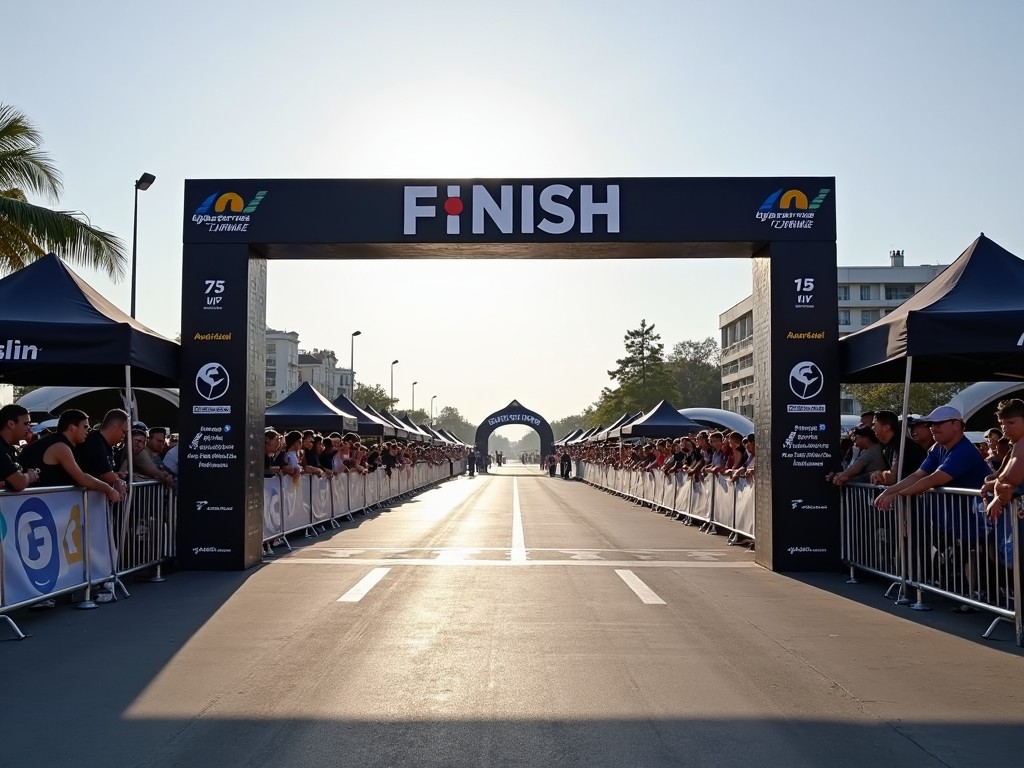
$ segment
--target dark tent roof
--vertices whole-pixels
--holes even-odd
[[[180,347],[130,317],[108,301],[71,270],[54,254],[47,255],[0,280],[0,382],[30,385],[118,386],[125,382],[125,366],[132,366],[132,386],[162,387],[179,385]]]
[[[643,414],[641,412],[634,414],[626,412],[604,429],[591,435],[587,438],[587,442],[595,442],[618,436],[618,432],[612,434],[614,430]]]
[[[340,431],[356,431],[358,426],[357,417],[343,412],[335,407],[308,382],[303,382],[298,388],[282,400],[266,409],[265,416],[265,424],[280,429],[311,429],[323,432]]]
[[[378,411],[368,404],[363,409],[384,423],[394,426],[396,437],[403,439],[408,439],[409,435],[409,431],[407,427],[398,423],[392,418],[388,418],[386,410],[382,412]]]
[[[881,382],[904,381],[906,357],[913,357],[912,376],[914,381],[970,381],[1024,378],[1024,335],[1024,262],[982,234],[948,267],[919,292],[877,322],[840,340],[843,382]]]
[[[604,439],[617,439],[622,437],[622,428],[635,422],[645,415],[643,411],[639,411],[631,415],[627,415],[627,418],[620,423],[618,427],[609,429],[604,436]]]
[[[422,424],[418,427],[438,441],[445,443],[451,443],[451,440],[443,435],[440,431],[433,429],[433,427],[427,424]]]
[[[576,428],[568,433],[562,438],[560,440],[556,441],[555,445],[562,445],[566,444],[570,441],[578,437],[585,431],[581,428]]]
[[[585,431],[569,441],[569,444],[576,444],[585,441],[590,436],[603,429],[603,426],[596,426]]]
[[[659,404],[639,418],[621,427],[620,432],[623,437],[659,437],[680,436],[684,433],[693,432],[698,432],[704,429],[702,425],[682,415],[671,404],[663,400]]]
[[[405,424],[412,434],[426,440],[426,441],[433,442],[434,436],[424,430],[419,428],[409,417],[407,413],[403,416],[394,416],[400,423]]]
[[[352,401],[344,395],[339,395],[331,404],[342,411],[356,416],[358,424],[357,432],[363,436],[393,437],[395,433],[395,427],[360,408]]]
[[[465,447],[468,447],[468,444],[466,443],[453,433],[445,428],[437,428],[434,430],[446,436],[458,445]]]

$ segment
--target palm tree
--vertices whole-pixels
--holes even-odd
[[[56,203],[63,189],[60,174],[48,156],[40,148],[41,136],[24,114],[11,106],[0,104],[0,274],[20,269],[48,252],[52,251],[74,263],[105,271],[112,277],[123,277],[127,263],[127,254],[123,242],[116,236],[92,226],[80,211],[57,211],[29,203],[25,189]]]

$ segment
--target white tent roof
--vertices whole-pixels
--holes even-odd
[[[109,389],[115,390],[118,388],[84,387],[70,387],[46,386],[31,391],[18,400],[18,404],[33,412],[43,411],[53,413],[69,400],[87,393]],[[164,388],[135,388],[135,392],[144,391],[162,398],[174,406],[179,407],[179,394],[178,389]]]

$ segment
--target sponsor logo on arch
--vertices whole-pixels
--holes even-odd
[[[811,200],[804,191],[797,189],[784,190],[780,188],[768,196],[757,210],[755,216],[758,221],[767,222],[772,229],[810,229],[814,227],[816,213],[831,192],[831,188],[820,188]]]
[[[193,224],[207,227],[208,232],[247,232],[251,217],[267,194],[267,190],[259,190],[247,203],[240,193],[230,191],[222,193],[218,191],[208,196],[196,210],[192,217]]]

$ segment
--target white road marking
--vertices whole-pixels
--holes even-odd
[[[621,578],[640,599],[645,604],[657,604],[664,605],[665,603],[658,595],[630,570],[615,570],[616,574]]]
[[[312,558],[283,555],[277,559],[264,564],[265,567],[292,564],[306,564],[336,566],[380,566],[397,567],[412,566],[465,567],[534,567],[553,566],[637,568],[716,569],[761,569],[754,561],[632,561],[558,560],[529,560],[522,562],[513,562],[509,560],[482,559],[472,560],[455,560],[445,561],[434,558],[428,559],[390,559],[376,558],[358,559]]]
[[[512,562],[521,563],[527,561],[527,556],[524,539],[524,535],[521,510],[519,499],[518,484],[518,479],[514,477],[513,490],[513,509],[512,542],[511,558]]]
[[[384,567],[379,567],[374,569],[343,595],[337,602],[358,602],[389,572],[390,568]]]

